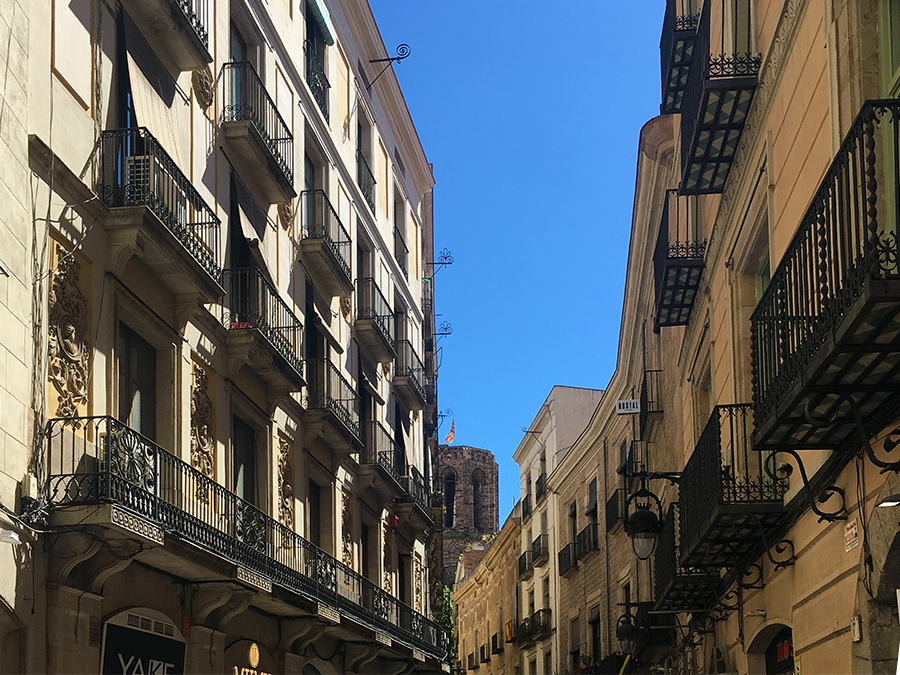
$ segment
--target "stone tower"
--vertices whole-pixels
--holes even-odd
[[[498,466],[491,451],[469,446],[454,446],[440,445],[438,452],[438,460],[435,472],[435,490],[442,492],[443,506],[442,512],[443,528],[443,583],[451,586],[459,557],[467,544],[480,542],[483,534],[495,534],[498,530]]]

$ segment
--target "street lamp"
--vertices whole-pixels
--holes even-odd
[[[658,497],[647,488],[645,482],[640,489],[629,497],[626,503],[626,521],[624,527],[625,531],[631,542],[632,549],[636,557],[641,560],[647,560],[655,551],[659,534],[662,528],[662,506]]]
[[[618,619],[616,630],[616,636],[621,645],[623,653],[627,654],[634,655],[637,650],[638,636],[638,629],[634,624],[632,615],[627,608],[626,613]]]

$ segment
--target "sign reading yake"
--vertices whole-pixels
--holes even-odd
[[[159,612],[145,608],[138,608],[121,612],[110,619],[104,624],[101,657],[101,674],[106,675],[184,675],[185,646],[184,638],[167,616]]]

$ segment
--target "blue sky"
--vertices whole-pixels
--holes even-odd
[[[486,448],[495,453],[500,470],[500,523],[519,495],[518,469],[511,456],[553,384],[603,389],[614,371],[631,218],[639,130],[660,109],[659,43],[665,0],[570,0],[554,3],[531,0],[369,0],[391,56],[401,42],[411,45],[411,56],[394,67],[435,175],[435,249],[452,249],[454,264],[439,271],[435,277],[437,322],[450,321],[454,334],[440,340],[439,408],[454,411],[456,443]],[[442,442],[451,425],[448,417],[439,431]]]

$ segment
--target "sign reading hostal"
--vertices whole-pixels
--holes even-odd
[[[275,675],[277,671],[276,662],[267,651],[252,640],[242,640],[234,643],[225,650],[225,675]]]
[[[184,639],[169,617],[157,611],[145,608],[136,608],[121,612],[106,621],[103,628],[101,656],[101,674],[106,675],[184,675],[185,650]]]

